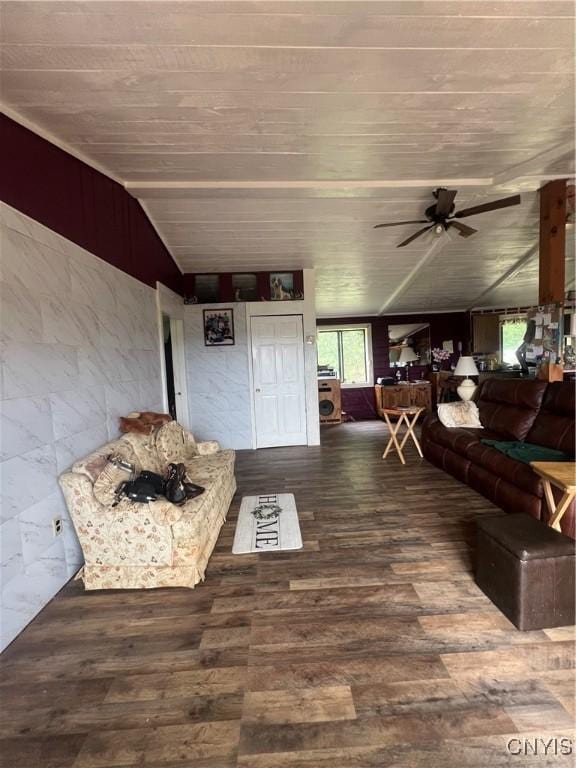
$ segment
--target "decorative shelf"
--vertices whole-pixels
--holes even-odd
[[[256,301],[285,301],[300,300],[304,298],[303,289],[303,270],[283,271],[278,270],[269,272],[205,273],[187,273],[183,275],[185,298],[185,304],[205,304],[239,302]]]

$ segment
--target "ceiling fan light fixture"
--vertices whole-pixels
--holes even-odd
[[[457,194],[457,190],[450,190],[440,187],[433,191],[433,195],[436,200],[435,204],[425,209],[425,220],[391,222],[375,225],[374,228],[401,226],[409,224],[416,224],[429,223],[429,225],[419,230],[397,245],[397,247],[405,247],[421,236],[432,237],[438,239],[446,232],[450,238],[453,233],[449,231],[454,228],[460,237],[467,238],[475,234],[477,230],[458,220],[468,217],[517,205],[521,203],[521,198],[519,194],[474,206],[463,210],[455,211],[454,200]]]

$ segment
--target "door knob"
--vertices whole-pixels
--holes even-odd
[[[256,388],[255,391],[257,393],[261,392],[260,388]]]

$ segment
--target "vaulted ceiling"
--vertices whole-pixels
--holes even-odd
[[[527,304],[536,301],[538,210],[536,190],[546,179],[574,175],[574,3],[570,0],[258,0],[29,2],[3,2],[3,56],[2,99],[8,113],[81,155],[121,181],[140,199],[181,269],[191,272],[316,268],[318,314],[325,316]],[[457,188],[459,208],[521,191],[522,205],[466,220],[480,231],[471,238],[420,239],[404,249],[395,246],[418,227],[373,230],[382,221],[420,219],[436,186]],[[573,237],[569,244],[568,270],[573,268]]]

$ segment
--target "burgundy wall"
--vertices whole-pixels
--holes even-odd
[[[5,116],[0,115],[0,200],[20,211],[125,272],[153,287],[159,281],[178,293],[183,294],[182,275],[138,202],[118,183]]]
[[[470,315],[466,312],[431,314],[424,313],[415,315],[392,315],[376,317],[365,317],[318,319],[318,326],[354,324],[371,324],[374,372],[374,378],[395,375],[396,369],[388,366],[388,325],[422,322],[430,325],[431,348],[441,347],[444,340],[453,340],[455,352],[450,362],[455,362],[461,354],[458,350],[458,342],[462,344],[463,353],[467,353],[470,346]],[[373,387],[342,389],[342,404],[343,410],[357,420],[377,418],[375,407]],[[415,366],[411,370],[411,378],[423,377],[429,367]]]

